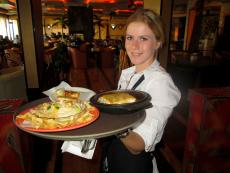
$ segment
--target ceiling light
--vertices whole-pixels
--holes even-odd
[[[113,30],[116,28],[116,24],[113,24],[112,22],[111,27]]]

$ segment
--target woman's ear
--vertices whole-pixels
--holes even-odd
[[[158,49],[162,47],[162,42],[158,41],[157,44],[156,49]]]

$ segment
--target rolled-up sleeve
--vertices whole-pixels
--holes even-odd
[[[152,77],[148,79],[142,87],[141,90],[148,92],[151,96],[152,98],[151,102],[153,106],[153,107],[146,110],[146,117],[144,121],[136,128],[133,131],[140,135],[143,139],[145,143],[145,150],[148,151],[152,151],[155,149],[155,145],[161,140],[164,130],[166,124],[168,119],[172,112],[174,107],[177,105],[180,99],[180,93],[176,86],[174,84],[170,76],[169,75],[160,73],[161,74],[154,75],[158,77]]]

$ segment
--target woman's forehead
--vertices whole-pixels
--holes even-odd
[[[127,27],[126,34],[131,34],[146,35],[154,35],[153,31],[151,29],[146,23],[142,22],[134,22],[130,23]]]

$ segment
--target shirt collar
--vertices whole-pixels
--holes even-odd
[[[146,77],[150,74],[153,73],[151,72],[157,70],[160,65],[159,61],[156,59],[155,59],[153,63],[147,68],[145,70],[135,74],[140,75],[144,74],[145,78]],[[129,76],[133,75],[135,72],[135,66],[133,66],[129,68],[123,71],[125,71],[125,75],[126,74]]]
[[[157,59],[156,58],[153,63],[147,68],[143,71],[141,72],[140,73],[140,74],[144,74],[145,78],[146,77],[152,73],[153,71],[157,70],[160,65],[159,61]],[[135,71],[135,68],[134,69]]]

